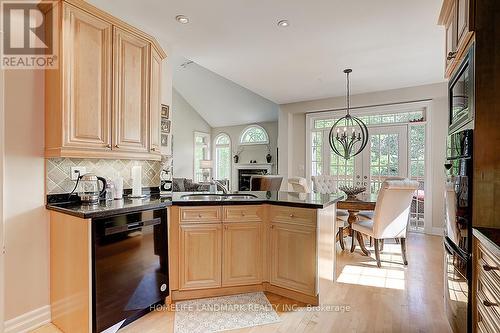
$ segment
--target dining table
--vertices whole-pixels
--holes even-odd
[[[353,197],[346,196],[346,198],[337,202],[337,209],[342,210],[347,210],[348,214],[348,220],[347,218],[348,225],[343,231],[343,237],[339,235],[339,241],[342,249],[344,250],[345,247],[343,238],[347,236],[353,236],[351,225],[359,220],[359,213],[363,211],[374,211],[376,206],[377,198],[377,193],[368,193],[364,192]],[[370,255],[370,251],[366,248],[362,234],[358,232],[356,233],[358,242],[363,253],[368,256]],[[354,238],[352,241],[354,242]]]

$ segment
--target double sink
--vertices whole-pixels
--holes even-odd
[[[239,200],[254,200],[259,198],[252,194],[205,194],[199,193],[201,194],[194,194],[184,195],[180,197],[182,200],[191,201],[210,201]]]

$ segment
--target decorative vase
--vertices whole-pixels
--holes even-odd
[[[266,156],[266,159],[267,163],[270,163],[272,159],[272,156],[269,152]]]
[[[239,156],[238,155],[234,155],[233,157],[234,161],[234,163],[238,163],[239,159]]]

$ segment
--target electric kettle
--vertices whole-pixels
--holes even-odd
[[[96,175],[89,173],[80,176],[79,182],[79,186],[78,195],[83,203],[87,203],[94,204],[98,203],[101,196],[105,191],[106,186],[106,182],[105,178],[96,176]],[[102,184],[102,190],[99,190],[99,180]]]

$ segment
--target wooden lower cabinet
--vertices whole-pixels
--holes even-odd
[[[497,246],[481,234],[474,231],[474,237],[473,242],[474,246],[473,253],[474,262],[473,271],[473,332],[500,332],[500,251]]]
[[[169,242],[171,297],[172,301],[227,295],[249,292],[267,291],[309,304],[319,304],[319,275],[322,281],[334,281],[335,256],[333,254],[335,234],[332,222],[335,212],[335,206],[322,209],[273,206],[265,205],[235,205],[172,207]],[[320,259],[323,265],[317,266]]]
[[[316,296],[316,228],[314,227],[288,223],[278,223],[272,222],[270,226],[270,284],[289,289],[309,295]]]
[[[222,225],[220,224],[194,224],[180,225],[179,249],[179,284],[180,290],[211,288],[221,287],[221,256],[222,234]]]
[[[223,232],[222,267],[222,286],[229,286],[257,284],[262,282],[262,230],[260,222],[241,222],[239,223],[229,223],[224,225]]]

